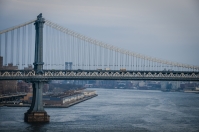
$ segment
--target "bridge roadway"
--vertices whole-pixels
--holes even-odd
[[[34,70],[0,70],[0,80],[16,80],[35,81],[39,81],[60,80],[147,80],[168,81],[199,81],[199,72],[193,71],[130,71],[110,70],[43,70],[43,74],[38,75]]]

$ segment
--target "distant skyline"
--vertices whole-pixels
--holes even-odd
[[[0,0],[0,18],[1,22],[0,27],[0,31],[10,27],[21,24],[30,20],[36,19],[36,16],[42,13],[43,17],[62,26],[84,35],[121,48],[149,56],[171,61],[187,64],[199,66],[199,58],[198,60],[199,52],[199,1],[195,0],[166,0],[168,1],[152,0],[148,1],[144,0],[111,0],[107,1],[103,0],[55,0],[57,1],[49,0],[41,0],[43,1],[36,0],[32,1],[28,0]]]

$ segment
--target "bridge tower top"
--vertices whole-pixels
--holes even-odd
[[[42,74],[43,72],[43,64],[44,66],[43,57],[43,26],[45,22],[45,20],[46,19],[42,18],[42,13],[40,13],[37,17],[37,19],[34,24],[35,26],[36,33],[35,36],[36,34],[35,39],[35,59],[33,64],[34,66],[34,70],[35,70],[37,74]]]

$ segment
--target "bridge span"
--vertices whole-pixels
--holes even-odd
[[[0,57],[5,59],[0,61],[0,80],[24,80],[32,83],[33,87],[33,95],[31,107],[24,115],[24,121],[29,122],[50,122],[50,117],[44,109],[42,99],[42,91],[44,84],[50,80],[142,80],[191,81],[199,81],[199,66],[195,66],[191,65],[174,62],[151,57],[126,50],[96,40],[70,30],[44,19],[40,13],[36,20],[30,21],[21,25],[1,31],[0,32]],[[20,69],[25,69],[26,66],[34,65],[34,70],[5,70],[11,63]],[[100,68],[101,70],[93,70]],[[110,69],[108,70],[102,70],[103,69]],[[116,70],[118,69],[124,69],[122,70]],[[56,70],[49,70],[54,69]]]

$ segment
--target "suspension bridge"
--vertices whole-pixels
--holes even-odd
[[[43,61],[44,63],[43,68],[45,71],[42,77],[37,76],[34,71],[23,71],[24,67],[30,66],[34,62],[35,44],[35,37],[34,22],[37,20],[33,20],[23,24],[4,30],[0,32],[0,56],[3,56],[3,65],[6,66],[10,63],[17,66],[19,70],[11,71],[0,71],[0,80],[34,80],[38,78],[43,80],[70,79],[121,79],[164,80],[168,80],[197,81],[199,77],[198,76],[199,67],[191,65],[174,62],[151,57],[119,48],[85,36],[58,25],[48,20],[45,20],[42,39],[43,43],[42,48]]]
[[[42,99],[42,92],[43,84],[50,80],[70,80],[83,79],[88,80],[92,79],[101,80],[157,80],[199,81],[199,67],[151,57],[122,49],[88,37],[63,27],[43,18],[41,13],[36,19],[14,27],[1,31],[0,32],[0,54],[3,58],[2,66],[0,66],[0,80],[25,80],[33,83],[33,100],[30,108],[25,115],[24,120],[28,122],[49,122],[49,117],[43,108]],[[19,70],[9,70],[3,69],[3,66],[8,66],[9,64],[16,65]],[[31,70],[24,70],[25,67],[32,66],[32,62],[35,68]]]

